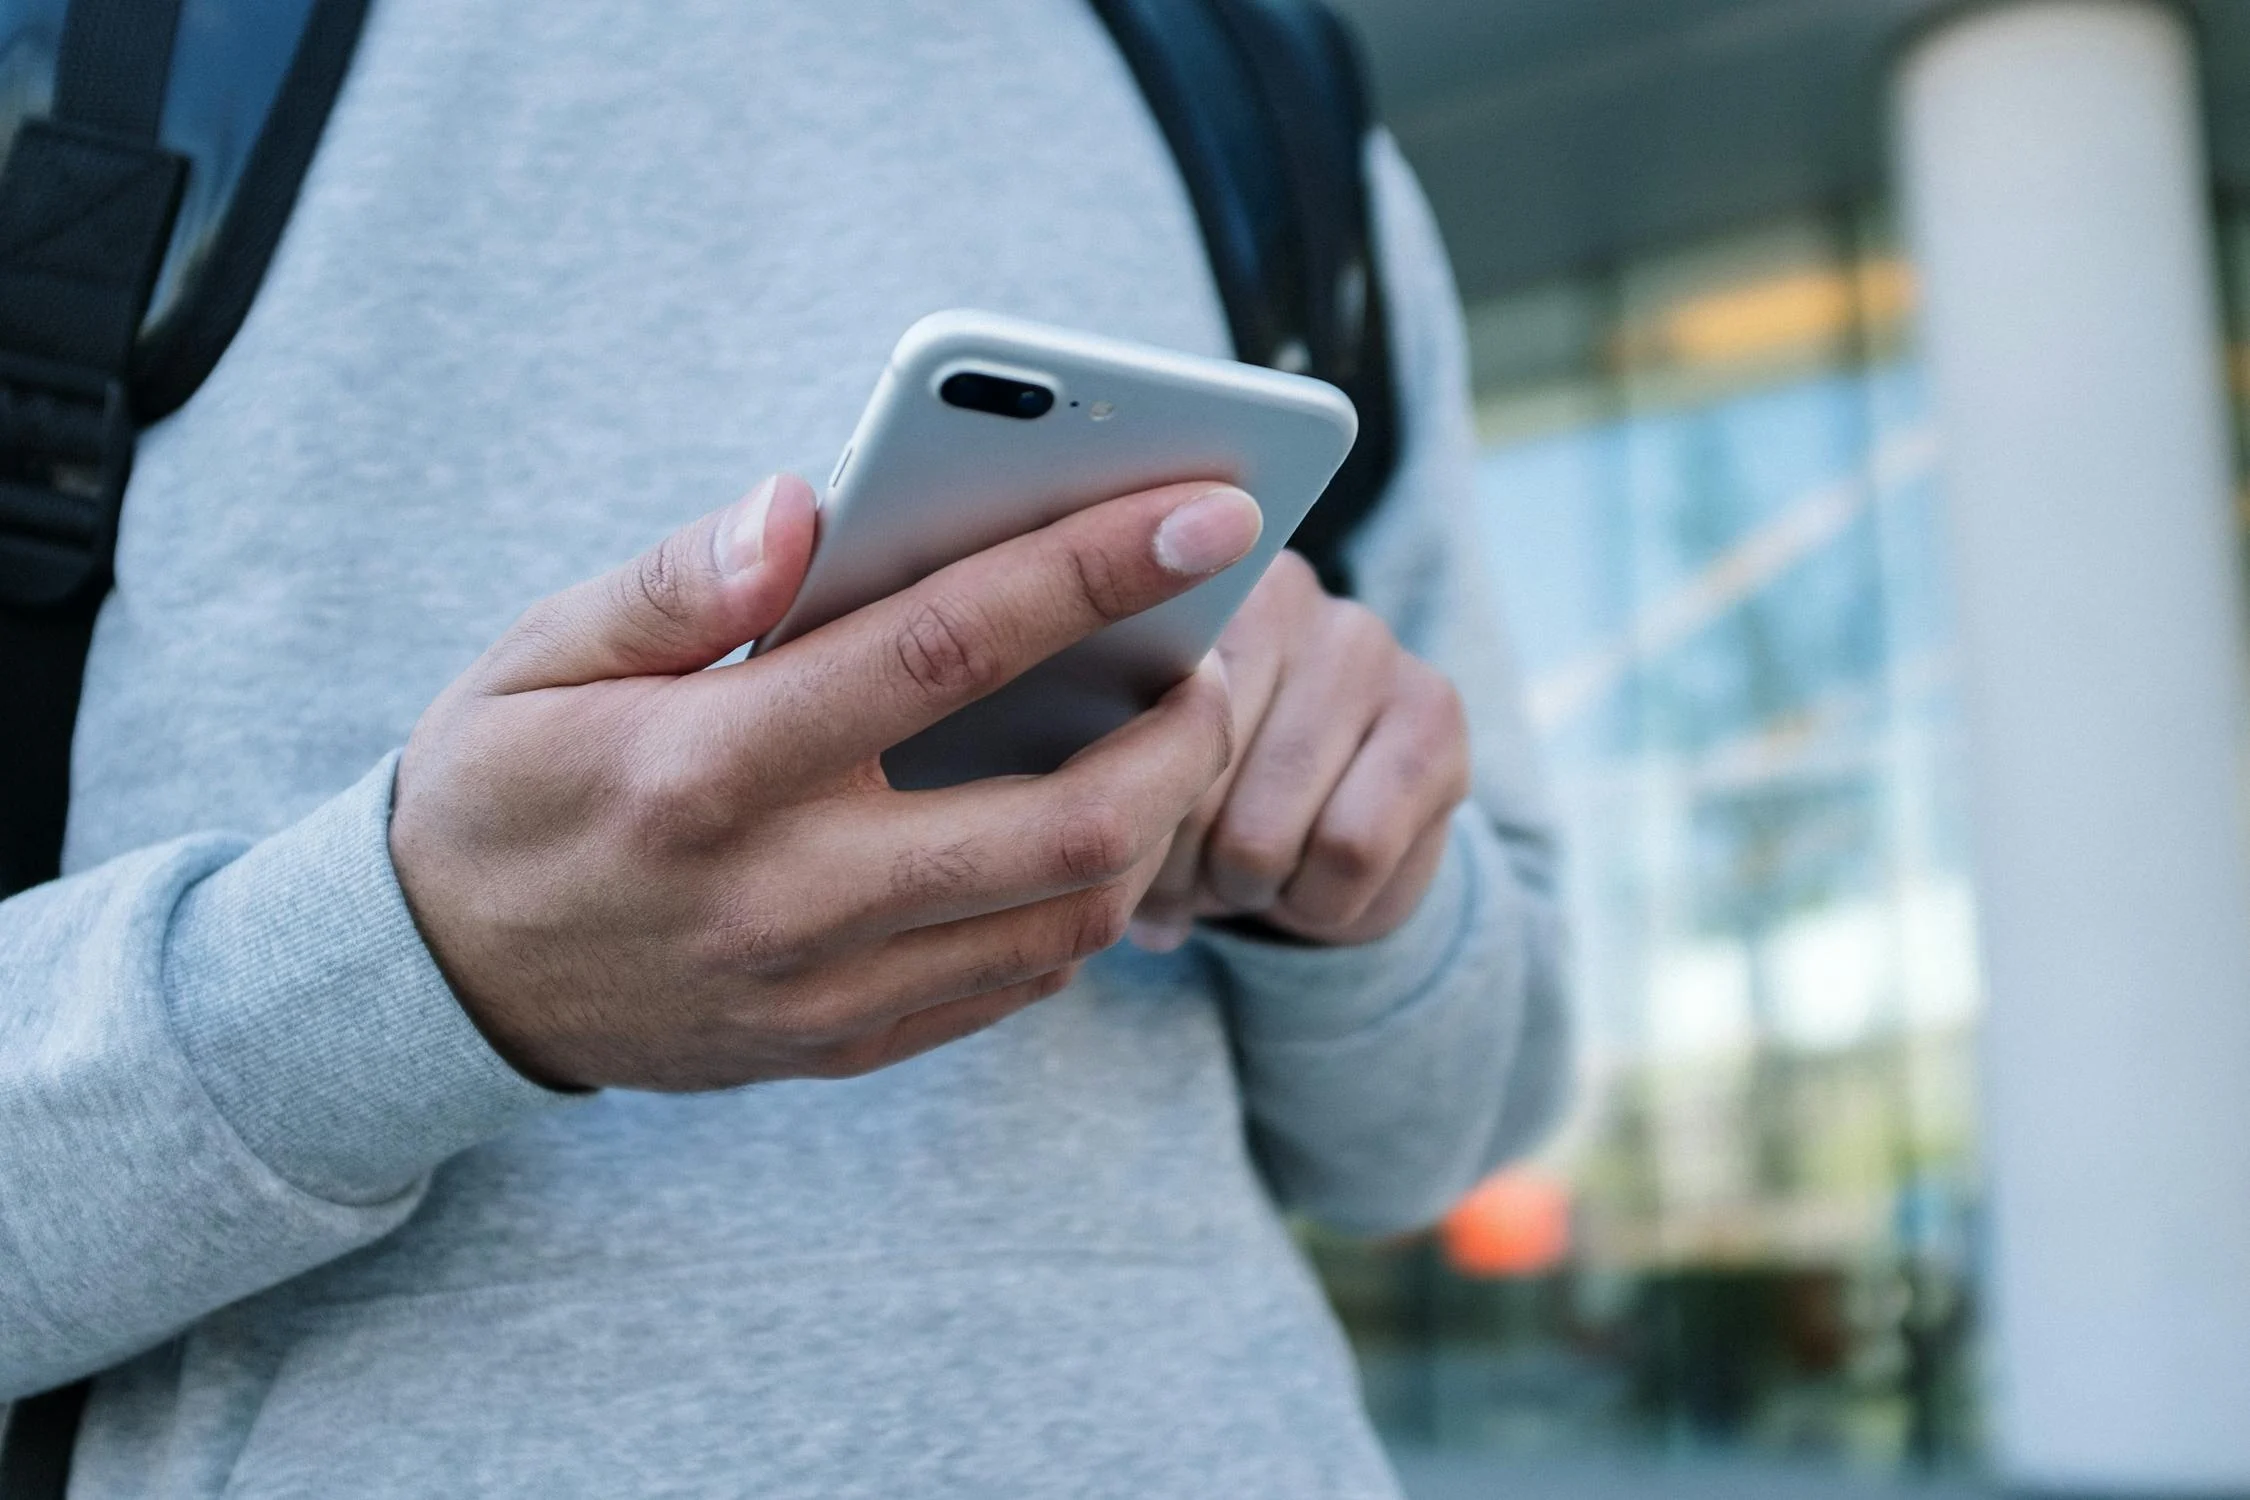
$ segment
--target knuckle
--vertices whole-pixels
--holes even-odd
[[[735,816],[731,801],[683,758],[638,768],[626,781],[620,797],[633,839],[643,853],[658,860],[669,861],[704,853],[730,836]]]
[[[905,678],[922,693],[935,699],[978,693],[999,685],[999,660],[987,644],[987,634],[968,607],[958,601],[930,599],[915,605],[902,623],[896,644],[898,665]]]
[[[1107,950],[1123,940],[1132,917],[1134,906],[1130,892],[1118,886],[1107,886],[1089,893],[1076,904],[1065,950],[1067,962],[1076,963]]]
[[[1450,684],[1443,684],[1441,697],[1435,713],[1434,735],[1450,755],[1465,764],[1467,759],[1469,733],[1465,707],[1459,694]]]
[[[1401,765],[1402,779],[1414,786],[1433,785],[1459,796],[1467,793],[1469,778],[1468,738],[1465,706],[1457,689],[1440,675],[1430,671],[1417,687],[1408,711],[1413,715],[1412,729]]]
[[[1269,587],[1278,594],[1298,598],[1321,593],[1317,573],[1305,557],[1293,548],[1286,548],[1277,555],[1260,582],[1260,588]]]
[[[914,1039],[914,1051],[923,1051],[954,1044],[984,1032],[1043,997],[1045,977],[1016,985],[1004,990],[958,1003],[945,1014],[940,1025],[925,1030]]]
[[[684,628],[693,622],[690,580],[681,564],[675,544],[669,540],[642,553],[623,573],[618,585],[624,595],[620,603],[635,606],[674,627]]]
[[[1395,647],[1388,624],[1369,607],[1355,601],[1332,601],[1330,629],[1340,650],[1360,659],[1373,659],[1388,655]]]
[[[1012,946],[978,961],[965,972],[956,988],[964,995],[976,995],[1001,991],[1025,981],[1027,977],[1038,973],[1044,966],[1022,946]]]
[[[831,998],[802,998],[798,1002],[775,1007],[756,1016],[756,1026],[780,1046],[807,1057],[816,1057],[847,1040],[850,1033],[841,1023],[836,1002]]]
[[[1446,771],[1446,754],[1442,738],[1423,728],[1397,738],[1378,764],[1384,778],[1379,795],[1412,799],[1434,788]]]
[[[730,915],[712,923],[709,943],[719,965],[732,972],[748,972],[755,975],[777,975],[793,970],[807,946],[799,934],[789,931],[769,913],[750,915]],[[785,1019],[794,1023],[802,1013],[794,1010],[785,1013]]]
[[[1299,926],[1316,930],[1333,930],[1349,923],[1366,906],[1367,894],[1360,889],[1331,882],[1324,886],[1293,892],[1277,907]]]
[[[1466,708],[1459,690],[1445,675],[1415,658],[1408,658],[1411,664],[1406,674],[1403,696],[1433,733],[1442,733],[1466,730]]]
[[[502,693],[551,681],[553,663],[575,656],[591,632],[586,605],[586,584],[575,589],[543,598],[529,605],[475,662],[457,684],[481,694]]]
[[[1452,779],[1443,757],[1424,746],[1409,744],[1398,749],[1391,755],[1385,768],[1388,781],[1387,794],[1402,804],[1401,812],[1422,800],[1440,795],[1447,789]]]
[[[1065,877],[1074,883],[1087,884],[1113,880],[1127,872],[1136,861],[1138,838],[1131,816],[1116,803],[1091,798],[1074,806],[1062,819],[1055,838],[1055,864]]]
[[[1284,732],[1261,738],[1258,748],[1261,769],[1258,773],[1262,783],[1266,780],[1285,786],[1297,786],[1308,780],[1319,766],[1321,759],[1321,744],[1311,733]]]
[[[831,1042],[814,1048],[806,1057],[801,1070],[806,1077],[826,1080],[841,1080],[864,1076],[880,1069],[887,1060],[882,1038],[855,1037],[851,1039]]]
[[[1195,890],[1190,880],[1176,879],[1168,885],[1150,887],[1133,911],[1133,920],[1143,920],[1157,924],[1192,920]]]
[[[898,851],[893,861],[890,880],[891,893],[898,900],[918,900],[948,896],[972,887],[980,874],[980,866],[967,843],[957,841],[929,847],[911,845]]]
[[[1321,866],[1349,884],[1357,885],[1375,879],[1388,869],[1391,842],[1381,830],[1371,824],[1350,828],[1324,829],[1315,839],[1310,854]]]
[[[807,1077],[838,1078],[857,1076],[881,1066],[887,1026],[867,1024],[863,1002],[848,991],[832,989],[806,996],[763,1019],[767,1032],[795,1062],[792,1071]]]
[[[1213,693],[1205,709],[1204,721],[1210,780],[1215,780],[1233,764],[1239,751],[1238,732],[1232,703],[1225,693]]]
[[[1279,886],[1293,870],[1296,862],[1294,847],[1279,831],[1261,826],[1235,823],[1222,826],[1212,841],[1207,858],[1212,865],[1266,886]]]
[[[1129,576],[1112,554],[1097,547],[1083,546],[1070,549],[1067,555],[1071,570],[1071,587],[1081,604],[1100,620],[1114,622],[1136,613],[1140,605]]]
[[[568,645],[574,635],[569,610],[557,596],[549,596],[534,602],[519,615],[501,640],[504,647],[541,653]]]

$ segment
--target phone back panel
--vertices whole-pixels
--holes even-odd
[[[787,617],[756,646],[761,653],[918,581],[948,564],[1110,497],[1177,481],[1213,478],[1237,484],[1258,499],[1265,528],[1252,554],[1172,601],[1102,631],[885,757],[894,782],[903,786],[943,785],[985,775],[1044,772],[1140,711],[1193,669],[1344,461],[1356,432],[1356,417],[1346,396],[1321,381],[980,313],[955,311],[925,317],[904,335],[837,470],[822,506],[821,538],[804,587]],[[952,406],[937,394],[944,379],[965,369],[1037,382],[1056,394],[1046,415],[1026,420]]]

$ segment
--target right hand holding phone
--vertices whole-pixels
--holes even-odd
[[[505,1059],[550,1086],[693,1090],[778,1078],[863,1074],[979,1029],[1065,986],[1085,957],[1115,943],[1160,864],[1168,836],[1220,777],[1232,751],[1224,672],[1212,661],[1150,710],[1052,774],[903,794],[884,781],[879,753],[1094,631],[1181,593],[1249,552],[1261,526],[1256,504],[1235,489],[1182,484],[1113,500],[986,551],[750,662],[702,670],[781,618],[803,578],[817,528],[812,492],[787,475],[668,538],[634,563],[537,603],[423,714],[400,762],[391,831],[393,861],[418,926],[462,1004]]]

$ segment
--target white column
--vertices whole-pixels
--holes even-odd
[[[1970,769],[1990,1009],[1985,1043],[1995,1418],[2003,1478],[2034,1491],[2250,1493],[2250,860],[2242,769],[2250,722],[2213,247],[2193,37],[2171,8],[2139,0],[2031,0],[1966,11],[1910,48],[1894,80],[1897,157],[1924,294],[1924,331],[1940,432],[1971,732]]]

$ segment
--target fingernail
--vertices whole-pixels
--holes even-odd
[[[1211,489],[1170,514],[1161,524],[1153,542],[1156,561],[1168,571],[1185,577],[1211,574],[1243,558],[1256,543],[1262,529],[1262,514],[1252,497],[1230,486]]]
[[[1184,944],[1192,927],[1189,922],[1176,919],[1161,920],[1136,918],[1129,923],[1128,938],[1135,946],[1152,953],[1170,953]]]
[[[761,563],[764,554],[766,521],[777,486],[778,475],[765,480],[736,506],[732,514],[718,527],[714,542],[715,563],[722,576],[745,572]]]

